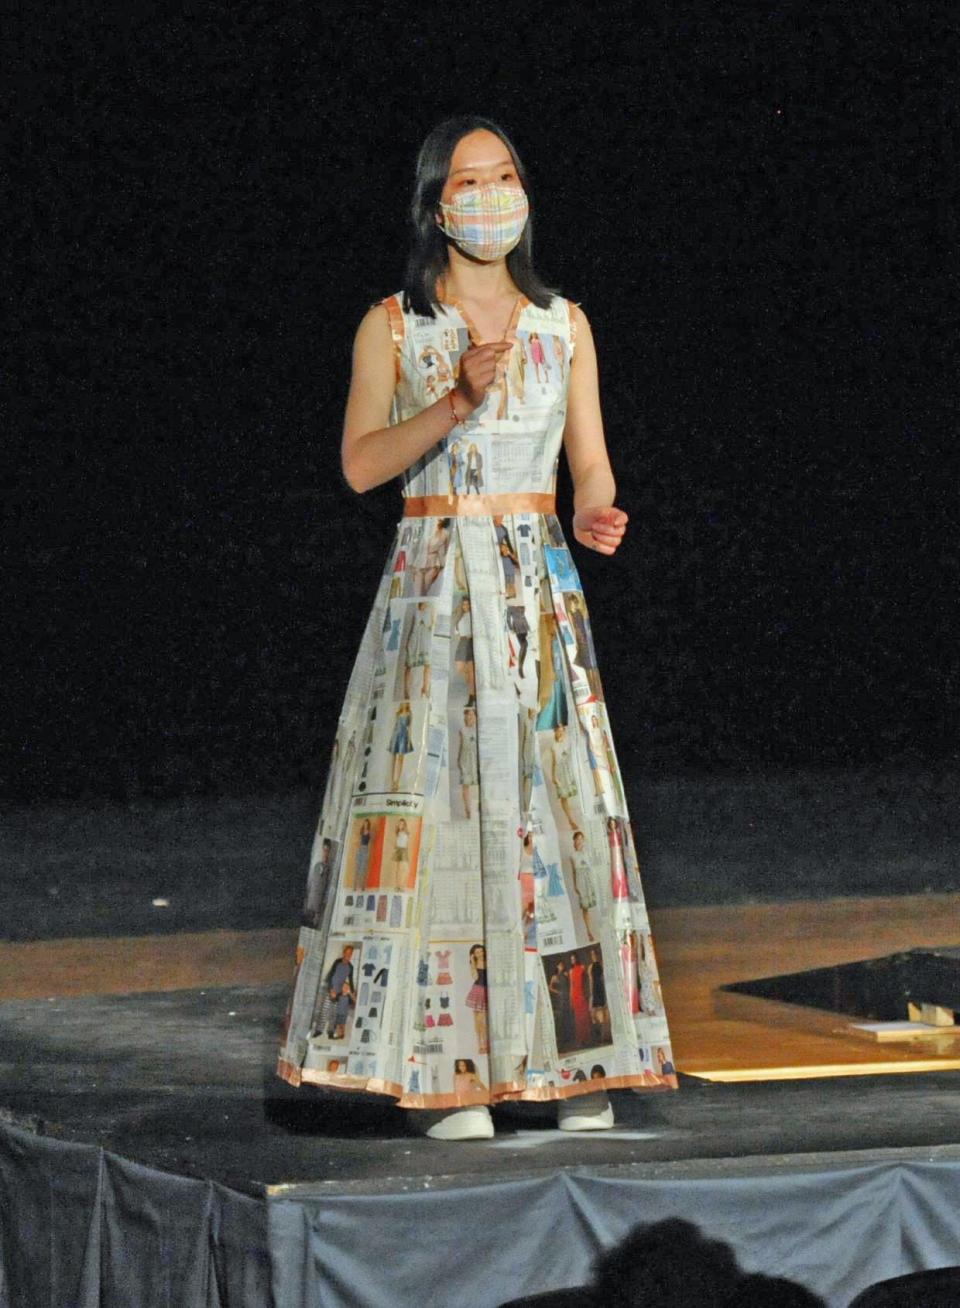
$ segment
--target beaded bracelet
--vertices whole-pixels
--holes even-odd
[[[448,391],[446,394],[454,420],[454,425],[460,425],[464,420],[459,417],[453,400],[452,391]]]

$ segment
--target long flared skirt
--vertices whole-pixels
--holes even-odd
[[[311,858],[295,974],[277,1071],[289,1081],[385,1093],[407,1107],[443,1108],[508,1099],[549,1100],[608,1087],[677,1088],[648,917],[582,586],[556,517],[522,513],[505,517],[405,518],[398,530],[343,703]]]

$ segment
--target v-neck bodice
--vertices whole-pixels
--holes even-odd
[[[460,299],[455,297],[448,298],[441,290],[440,299],[442,304],[448,305],[457,311],[466,326],[471,346],[477,346],[496,339],[515,340],[520,315],[524,307],[530,303],[526,296],[521,292],[516,296],[506,325],[500,337],[484,336],[479,330]],[[504,366],[507,360],[503,360]]]
[[[570,369],[576,337],[572,303],[556,296],[547,308],[540,309],[520,294],[504,337],[515,342],[503,361],[482,405],[401,476],[403,496],[483,495],[527,492],[552,493],[566,416]],[[397,382],[390,419],[394,424],[416,415],[456,386],[461,355],[477,342],[475,327],[458,301],[442,302],[434,318],[403,311],[399,293],[382,301],[389,314],[395,350]]]

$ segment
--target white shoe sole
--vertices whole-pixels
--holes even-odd
[[[607,1130],[614,1126],[614,1118],[613,1109],[605,1092],[600,1092],[558,1102],[558,1128],[563,1131],[576,1132]]]
[[[437,1112],[416,1110],[414,1120],[419,1130],[430,1139],[445,1141],[455,1141],[489,1139],[494,1137],[494,1125],[488,1109],[484,1106],[471,1108],[457,1109],[446,1112]]]

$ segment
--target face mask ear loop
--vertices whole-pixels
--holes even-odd
[[[449,238],[449,234],[446,230],[444,223],[445,219],[442,210],[445,207],[442,201],[438,203],[438,208],[435,212],[435,222],[437,227],[443,235]]]

